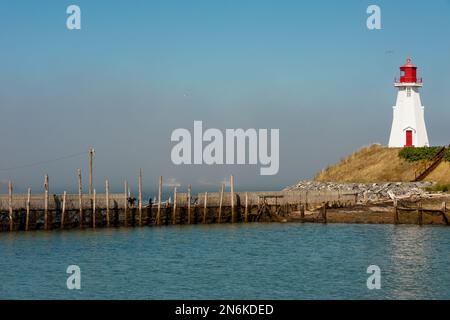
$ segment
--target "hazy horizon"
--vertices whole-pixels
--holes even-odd
[[[291,0],[207,1],[87,1],[45,1],[0,1],[0,38],[1,42],[0,107],[2,118],[0,129],[0,194],[5,194],[7,181],[13,180],[16,192],[24,192],[28,186],[37,192],[42,190],[44,173],[50,175],[50,192],[76,192],[76,168],[82,168],[84,187],[87,191],[88,149],[92,145],[96,149],[94,183],[98,192],[104,192],[104,179],[109,178],[112,191],[123,192],[123,180],[128,180],[135,193],[140,167],[144,173],[144,192],[151,194],[155,192],[160,174],[171,186],[192,184],[194,191],[217,191],[221,182],[234,173],[237,190],[277,190],[313,176],[323,168],[362,147],[375,143],[387,145],[396,95],[393,83],[406,59],[410,55],[425,83],[421,93],[431,145],[448,145],[450,141],[449,126],[450,112],[447,88],[450,83],[450,41],[443,41],[450,38],[450,1],[417,2],[405,1],[376,1],[382,11],[382,30],[368,30],[366,25],[368,1],[295,1]],[[207,128],[280,129],[280,170],[276,176],[259,176],[259,166],[174,166],[170,160],[171,132],[178,128],[192,129],[195,120],[202,120]],[[72,3],[80,6],[82,13],[82,30],[66,29],[66,7]],[[80,153],[77,157],[59,159]]]

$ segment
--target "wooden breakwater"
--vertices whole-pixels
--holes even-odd
[[[287,216],[293,212],[321,207],[325,203],[332,206],[343,207],[353,205],[357,202],[357,195],[353,193],[343,193],[336,191],[288,191],[266,192],[234,192],[234,178],[231,176],[230,191],[225,191],[224,185],[220,185],[219,192],[191,194],[191,186],[187,187],[187,192],[179,192],[174,188],[172,196],[163,202],[162,195],[163,184],[160,176],[158,198],[144,204],[142,197],[142,179],[140,174],[139,178],[137,199],[130,194],[128,183],[124,182],[124,194],[109,193],[109,182],[105,181],[105,192],[99,195],[94,188],[91,194],[83,194],[80,186],[78,194],[50,194],[48,187],[48,176],[45,177],[44,194],[32,194],[29,188],[27,194],[14,194],[12,184],[9,182],[8,195],[0,195],[0,231],[55,230],[59,229],[146,226],[152,226],[182,224],[201,224],[282,221]]]
[[[413,205],[406,203],[402,203],[395,199],[394,200],[394,224],[402,224],[402,215],[406,213],[415,214],[417,223],[419,225],[424,225],[424,216],[427,215],[433,217],[441,217],[444,224],[450,227],[450,219],[447,213],[447,203],[443,201],[440,208],[424,207],[421,201],[417,202]]]

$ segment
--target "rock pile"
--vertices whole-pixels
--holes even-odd
[[[372,202],[390,199],[392,194],[396,197],[424,197],[428,192],[424,189],[433,185],[433,182],[413,182],[369,183],[342,183],[326,182],[302,181],[295,185],[284,189],[284,191],[296,191],[300,190],[319,191],[336,191],[354,193],[358,193],[358,202]]]

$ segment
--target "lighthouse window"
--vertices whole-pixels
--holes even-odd
[[[411,97],[411,88],[407,88],[407,97]]]

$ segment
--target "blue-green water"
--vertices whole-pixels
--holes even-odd
[[[372,225],[257,224],[244,225],[185,226],[149,228],[13,233],[0,233],[0,298],[6,299],[252,299],[450,299],[450,228],[431,227]],[[70,265],[78,265],[81,269],[81,290],[68,290],[66,284],[67,277],[66,268]],[[378,265],[381,269],[381,290],[368,290],[366,269],[369,265]]]

